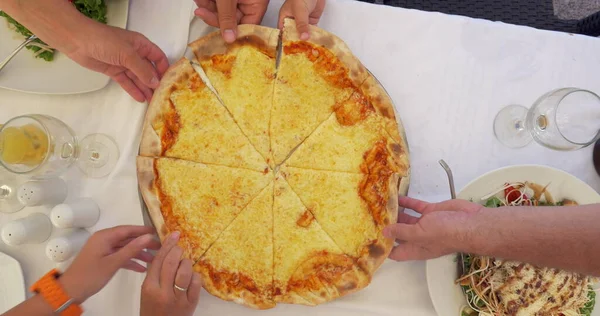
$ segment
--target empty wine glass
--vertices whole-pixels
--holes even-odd
[[[19,201],[17,195],[17,190],[25,181],[23,178],[11,173],[4,169],[0,167],[0,213],[13,213],[18,211],[24,208],[24,204]]]
[[[113,169],[119,157],[119,150],[113,139],[103,134],[90,134],[80,141],[71,128],[59,119],[45,115],[35,114],[15,117],[0,127],[0,164],[12,173],[30,176],[36,178],[51,178],[59,175],[68,169],[72,164],[76,163],[81,171],[89,177],[98,178],[108,175]]]
[[[591,91],[574,88],[563,88],[547,92],[537,100],[530,109],[520,105],[509,105],[502,109],[496,116],[494,122],[494,132],[497,139],[507,147],[516,148],[524,147],[533,140],[551,149],[567,151],[580,149],[590,145],[600,138],[600,97]]]

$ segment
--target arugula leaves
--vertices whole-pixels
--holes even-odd
[[[590,316],[594,308],[596,300],[596,293],[592,287],[590,287],[588,291],[588,301],[580,311],[580,315]]]
[[[498,197],[494,196],[486,201],[484,205],[485,207],[492,208],[496,208],[502,206],[503,204],[502,202]]]

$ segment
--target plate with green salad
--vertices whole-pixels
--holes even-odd
[[[18,54],[0,73],[0,87],[25,92],[47,94],[70,94],[94,91],[106,87],[110,78],[82,67],[48,45],[38,38]],[[70,2],[84,15],[98,22],[118,27],[125,28],[127,23],[129,0],[64,0]],[[0,12],[0,58],[2,60],[27,38],[33,34],[27,28],[4,12]]]
[[[426,268],[428,287],[435,310],[441,316],[461,316],[544,315],[569,316],[573,315],[600,316],[600,307],[596,307],[596,294],[600,287],[597,279],[575,273],[533,266],[525,263],[469,254],[454,254],[427,261]],[[541,207],[600,203],[600,195],[584,182],[563,171],[545,166],[531,165],[522,165],[502,168],[489,172],[467,184],[456,197],[479,203],[487,207],[518,206],[524,205]],[[543,291],[532,290],[540,279],[546,280]]]

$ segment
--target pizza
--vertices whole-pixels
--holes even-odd
[[[196,59],[182,59],[168,69],[149,106],[144,123],[137,166],[140,189],[150,216],[162,241],[173,230],[181,233],[179,245],[184,251],[184,256],[194,261],[194,269],[203,276],[205,289],[214,296],[257,309],[268,309],[283,303],[315,306],[358,291],[368,286],[376,271],[391,251],[394,241],[382,236],[383,227],[396,222],[398,209],[397,197],[407,193],[410,175],[410,168],[407,141],[390,98],[379,83],[351,52],[341,39],[317,27],[312,27],[310,41],[300,41],[293,19],[286,19],[282,31],[261,26],[240,25],[237,42],[227,45],[216,31],[190,44]]]

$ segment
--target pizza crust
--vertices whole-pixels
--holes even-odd
[[[231,44],[226,43],[223,39],[220,31],[215,31],[187,45],[192,49],[197,59],[201,62],[206,59],[210,59],[214,55],[226,54],[233,50],[238,46],[246,44],[254,45],[262,49],[266,53],[271,56],[276,56],[279,36],[279,30],[257,25],[243,24],[238,26],[237,41]]]
[[[153,97],[148,107],[145,118],[143,128],[139,155],[149,157],[156,157],[161,156],[163,150],[160,137],[153,128],[152,123],[159,118],[165,113],[172,110],[170,107],[170,97],[176,84],[183,78],[192,74],[194,71],[188,59],[182,58],[171,66],[164,75],[162,79],[159,88],[155,90]]]
[[[331,51],[349,70],[349,77],[354,83],[356,87],[360,86],[368,76],[368,71],[351,51],[344,41],[338,37],[318,27],[309,24],[310,32],[310,38],[307,42],[321,46]],[[295,20],[289,18],[284,19],[283,35],[284,41],[300,41]]]
[[[155,179],[154,160],[153,158],[143,157],[138,156],[136,160],[137,168],[137,173],[139,188],[149,214],[151,220],[158,234],[161,241],[168,237],[169,231],[164,221],[161,210],[161,204],[158,198],[154,183]]]

